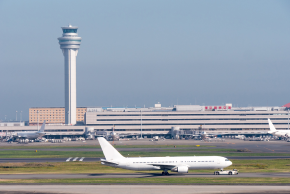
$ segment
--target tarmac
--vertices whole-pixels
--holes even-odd
[[[111,193],[116,193],[120,194],[127,193],[141,194],[169,193],[187,194],[192,193],[233,193],[237,194],[250,193],[290,193],[290,186],[286,185],[153,185],[77,185],[45,184],[41,185],[29,184],[24,184],[20,185],[14,184],[12,185],[1,185],[0,188],[0,194],[5,193],[9,194],[32,193],[69,193],[73,194],[78,193],[100,193],[104,194]],[[230,159],[265,159],[290,158],[290,143],[283,141],[247,141],[231,139],[227,139],[224,141],[213,141],[209,142],[193,140],[179,140],[149,141],[148,139],[134,140],[127,141],[125,140],[110,142],[115,145],[167,145],[172,147],[166,148],[116,148],[120,151],[136,151],[163,152],[167,150],[171,152],[175,149],[179,152],[183,149],[192,149],[193,153],[197,151],[194,147],[174,147],[176,145],[211,145],[216,147],[199,147],[198,150],[207,149],[227,148],[240,150],[249,153],[283,153],[285,156],[241,156],[227,157]],[[23,144],[0,142],[0,146],[1,150],[16,150],[13,146],[23,146],[24,150],[35,150],[35,146],[39,150],[70,151],[101,151],[97,140],[89,141],[68,142],[60,143],[45,143],[39,142],[35,143]],[[106,174],[0,174],[0,185],[1,180],[10,179],[41,179],[92,178],[149,178],[153,177],[157,178],[162,177],[159,172],[154,173]],[[184,174],[170,173],[169,177],[212,177],[216,178],[231,177],[283,177],[290,178],[290,173],[239,173],[239,175],[216,175],[205,173],[192,173]],[[66,162],[69,158],[0,158],[0,162],[4,163],[11,162]],[[97,148],[54,148],[40,147],[43,146],[81,146],[92,145]],[[82,162],[88,162],[99,161],[101,158],[83,158]],[[73,162],[74,158],[70,158],[68,162]],[[79,157],[76,161],[79,161]]]
[[[0,158],[0,163],[21,163],[25,162],[29,163],[34,162],[38,163],[45,162],[73,162],[73,160],[77,157],[71,157],[67,158]],[[290,155],[288,156],[232,156],[226,157],[231,160],[233,159],[244,160],[248,160],[267,159],[290,159]],[[87,158],[79,157],[74,161],[80,161],[82,158],[82,162],[95,162],[100,161],[101,158]]]
[[[109,194],[113,193],[124,194],[158,194],[162,193],[171,194],[207,194],[224,193],[228,194],[265,193],[269,194],[270,193],[285,194],[290,192],[290,186],[286,186],[256,185],[212,185],[1,185],[0,190],[0,194],[26,194],[30,193],[39,194],[80,194]]]
[[[224,141],[216,140],[211,141],[193,140],[173,140],[169,139],[156,141],[149,141],[149,139],[141,139],[137,140],[129,140],[111,141],[110,143],[114,145],[132,145],[130,146],[139,145],[167,145],[173,147],[163,148],[116,148],[120,151],[130,151],[163,152],[170,148],[171,153],[173,148],[179,152],[183,150],[180,149],[186,149],[187,153],[191,149],[195,152],[200,150],[202,153],[202,149],[210,149],[227,148],[240,150],[252,153],[289,153],[290,147],[290,142],[282,141],[245,141],[237,139],[225,139]],[[36,149],[31,147],[39,146],[37,150],[58,151],[71,151],[72,149],[75,151],[101,151],[99,144],[97,140],[88,140],[86,141],[72,141],[60,143],[41,142],[37,142],[25,144],[14,143],[0,142],[0,146],[1,150],[34,150]],[[47,148],[43,149],[42,146],[96,146],[96,148],[68,148]],[[175,147],[177,145],[190,145],[194,146],[197,145],[201,145],[216,146],[214,147]],[[23,149],[12,149],[16,146],[21,146]]]
[[[188,173],[184,174],[172,173],[171,172],[169,176],[162,176],[160,172],[157,171],[153,173],[110,173],[104,174],[100,173],[90,174],[0,174],[0,179],[66,179],[99,178],[165,178],[163,177],[170,178],[175,178],[179,177],[184,178],[233,178],[254,177],[260,178],[263,177],[267,177],[290,178],[290,174],[288,173],[240,173],[237,175],[215,175],[208,173]]]

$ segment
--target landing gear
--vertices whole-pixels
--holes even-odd
[[[163,177],[165,175],[166,176],[170,174],[166,171],[163,171],[162,173]]]

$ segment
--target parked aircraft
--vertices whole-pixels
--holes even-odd
[[[45,122],[47,121],[44,121],[40,129],[38,130],[40,131],[28,132],[21,132],[17,133],[17,137],[21,139],[29,139],[34,140],[40,137],[42,137],[46,134],[44,132],[45,126]]]
[[[218,156],[194,156],[172,157],[132,157],[126,158],[121,155],[106,139],[102,137],[98,137],[98,140],[101,146],[104,155],[106,159],[101,159],[101,164],[118,168],[141,171],[142,170],[163,170],[162,175],[169,175],[168,171],[180,173],[188,173],[188,169],[222,169],[231,165],[233,165],[231,161],[224,157]]]
[[[270,131],[267,132],[269,133],[276,136],[283,137],[290,137],[290,130],[276,130],[276,129],[270,119],[268,119],[269,127],[270,127]]]

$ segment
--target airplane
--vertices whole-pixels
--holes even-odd
[[[117,168],[121,168],[125,169],[142,171],[143,170],[162,170],[162,175],[169,175],[168,171],[180,173],[188,173],[189,169],[222,169],[232,165],[231,161],[224,157],[218,156],[193,156],[171,157],[126,157],[126,158],[119,153],[106,139],[102,137],[97,137],[104,155],[106,159],[101,159],[101,164]]]
[[[270,119],[268,117],[269,128],[270,126],[270,131],[268,131],[268,133],[276,136],[283,137],[290,137],[290,130],[276,130],[276,129]]]
[[[45,119],[40,129],[38,130],[40,131],[28,132],[21,132],[17,133],[17,137],[21,139],[29,139],[33,140],[43,136],[47,133],[44,133],[45,125],[45,121],[46,123]]]

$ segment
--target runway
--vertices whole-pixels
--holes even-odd
[[[25,162],[29,163],[34,162],[38,163],[45,162],[74,162],[74,160],[75,158],[75,161],[79,161],[82,159],[81,163],[82,162],[95,162],[100,161],[101,158],[89,158],[77,157],[79,158],[74,157],[71,157],[67,158],[0,158],[0,163],[20,163]],[[227,157],[228,159],[247,160],[269,159],[290,159],[290,156],[233,156],[231,157]]]
[[[34,162],[38,163],[45,162],[73,162],[73,160],[77,157],[70,157],[70,159],[68,158],[0,158],[0,163],[20,163],[24,162],[29,163]],[[82,162],[95,162],[100,160],[100,158],[83,158]],[[78,157],[75,161],[79,161],[82,157]]]
[[[138,146],[135,148],[116,148],[120,151],[130,151],[163,152],[169,151],[171,152],[175,150],[179,152],[183,151],[202,152],[203,149],[212,149],[227,148],[241,150],[246,150],[251,153],[289,153],[290,143],[285,141],[246,141],[235,139],[225,139],[225,141],[213,141],[209,142],[197,140],[171,140],[167,139],[163,141],[148,141],[148,139],[142,139],[137,140],[129,140],[131,141],[122,140],[113,142],[109,142],[117,146]],[[60,143],[36,142],[28,144],[16,144],[18,143],[9,144],[6,142],[0,142],[0,147],[4,150],[28,150],[32,151],[38,149],[36,150],[57,151],[92,151],[101,152],[98,141],[96,140],[89,140],[85,142],[77,141]],[[156,146],[156,148],[138,148],[139,145],[145,145]],[[213,146],[215,147],[194,147],[197,145]],[[192,147],[182,147],[182,145],[192,145]],[[81,148],[81,146],[91,146],[91,148]],[[158,148],[158,146],[163,146],[165,145],[169,147],[162,147]],[[55,146],[60,146],[56,149]],[[177,146],[176,148],[173,146]],[[48,147],[53,146],[50,148]]]
[[[240,185],[60,185],[56,185],[1,185],[0,193],[11,194],[19,194],[38,193],[45,194],[52,193],[56,194],[60,193],[65,194],[94,194],[98,193],[105,194],[103,193],[133,194],[158,194],[162,193],[171,194],[191,194],[193,193],[198,194],[202,194],[225,193],[229,194],[264,193],[270,193],[285,194],[290,192],[290,186],[280,186],[258,185],[246,185],[248,186]]]
[[[263,178],[268,177],[275,177],[286,178],[290,177],[290,173],[240,173],[237,175],[215,175],[208,173],[188,173],[184,174],[172,173],[171,172],[169,176],[162,176],[160,172],[157,172],[153,173],[110,173],[104,174],[100,173],[92,174],[0,174],[0,179],[72,179],[95,178],[164,178],[162,177],[171,178],[181,177],[184,178],[223,178],[228,177],[232,178],[239,177],[237,178],[248,177],[259,177]]]

